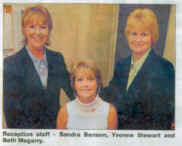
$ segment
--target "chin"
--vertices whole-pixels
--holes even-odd
[[[90,96],[86,95],[88,96],[81,96],[84,97],[86,99],[90,99],[94,98],[94,96]]]
[[[86,94],[88,95],[78,95],[84,99],[91,99],[96,97],[95,93],[94,95],[90,95]]]
[[[43,48],[43,46],[35,46],[34,48],[38,50],[42,50]]]
[[[133,49],[132,53],[140,55],[141,53],[141,55],[146,53],[149,49],[140,49],[142,48],[134,50]]]

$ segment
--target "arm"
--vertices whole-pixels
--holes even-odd
[[[116,64],[114,74],[113,76],[109,83],[109,85],[101,89],[100,93],[99,94],[101,98],[102,96],[102,99],[110,103],[115,104],[118,97],[120,97],[122,93],[122,88],[121,90],[122,84],[121,78],[120,74],[121,75],[120,71],[118,71],[120,67],[117,63],[117,66]]]
[[[171,65],[169,68],[169,87],[170,85],[169,90],[170,94],[169,92],[169,97],[170,105],[169,103],[170,113],[171,117],[170,117],[172,122],[171,123],[171,129],[175,129],[175,116],[174,118],[175,114],[175,110],[174,112],[175,108],[175,74],[174,67]]]
[[[175,125],[175,119],[174,114],[175,116],[175,110],[174,112],[175,108],[175,73],[174,68],[175,67],[171,66],[170,71],[170,78],[169,76],[170,80],[170,83],[168,84],[172,85],[170,87],[170,93],[171,91],[170,96],[170,102],[171,110],[172,122],[173,120],[172,124]],[[174,129],[174,126],[173,127]]]
[[[148,125],[150,124],[153,129],[158,129],[164,130],[162,129],[168,130],[166,129],[171,129],[171,125],[174,120],[174,91],[175,93],[174,86],[174,78],[175,80],[174,73],[174,69],[172,65],[172,64],[167,63],[162,66],[157,67],[159,68],[152,77],[146,86],[149,87],[145,89],[145,95],[142,97],[147,97],[146,100],[146,104],[150,112],[146,112],[149,120],[148,121]]]
[[[110,104],[109,112],[108,119],[108,129],[112,130],[117,129],[117,125],[118,123],[117,118],[117,114],[116,110],[113,105]]]
[[[70,79],[70,75],[68,71],[67,70],[64,60],[63,56],[61,55],[59,55],[59,60],[61,63],[61,68],[60,66],[61,71],[60,71],[62,75],[61,81],[62,83],[62,87],[65,92],[70,99],[73,100],[74,98],[73,91],[71,87]]]
[[[68,112],[67,114],[66,104],[59,110],[58,114],[57,119],[56,129],[67,129],[66,125],[67,127]]]
[[[4,104],[3,105],[5,116],[6,121],[8,129],[9,128],[21,128],[26,127],[26,126],[28,123],[26,121],[27,118],[23,116],[23,109],[21,103],[24,97],[24,84],[21,76],[22,72],[21,72],[23,69],[19,71],[19,70],[14,60],[11,60],[11,58],[4,60],[4,64],[3,81],[3,100]]]

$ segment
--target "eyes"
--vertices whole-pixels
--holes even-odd
[[[144,37],[149,36],[149,33],[147,32],[140,32],[142,33],[135,32],[131,32],[130,35],[134,37],[139,36]]]
[[[48,26],[46,25],[37,25],[31,24],[27,26],[27,28],[34,29],[38,28],[37,27],[43,30],[44,30],[48,29]]]
[[[95,79],[94,77],[89,77],[85,78],[81,77],[80,77],[76,78],[77,83],[78,82],[81,82],[85,80],[92,81],[96,80]]]
[[[41,25],[40,28],[43,29],[47,29],[48,28],[47,25]]]
[[[148,34],[149,33],[145,33],[145,32],[140,35],[142,36],[147,36]]]

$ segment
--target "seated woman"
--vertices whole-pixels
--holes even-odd
[[[116,129],[117,127],[117,113],[114,107],[110,104],[104,101],[100,98],[98,94],[102,85],[102,81],[100,72],[96,65],[93,61],[89,60],[85,61],[79,61],[75,63],[72,69],[71,78],[71,85],[74,91],[76,99],[63,106],[60,110],[57,117],[57,129]]]

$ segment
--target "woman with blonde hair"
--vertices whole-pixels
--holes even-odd
[[[48,10],[44,7],[40,5],[30,7],[26,8],[22,16],[22,31],[24,38],[24,47],[20,51],[13,55],[4,59],[4,72],[3,76],[4,82],[3,86],[4,106],[4,111],[7,124],[7,128],[27,128],[29,129],[56,128],[56,118],[59,107],[59,99],[60,89],[62,88],[65,90],[69,97],[73,99],[72,92],[69,81],[69,73],[68,73],[65,65],[63,56],[59,53],[52,51],[46,48],[50,45],[50,36],[53,26],[52,19]]]
[[[144,130],[149,129],[164,130],[171,129],[171,126],[174,120],[174,69],[172,64],[167,60],[160,56],[156,55],[152,48],[158,40],[159,36],[159,32],[157,16],[155,14],[151,9],[145,8],[135,8],[129,15],[126,24],[125,31],[125,35],[128,41],[129,46],[132,55],[124,59],[120,59],[120,61],[116,63],[114,75],[108,87],[104,88],[103,93],[105,92],[105,96],[109,93],[113,95],[116,99],[114,102],[115,106],[117,107],[119,123],[118,125],[119,129],[139,129]]]
[[[75,63],[72,69],[71,76],[71,85],[73,89],[76,99],[64,105],[60,110],[58,114],[57,121],[57,129],[116,129],[117,127],[117,113],[114,107],[110,104],[104,101],[99,97],[98,93],[99,93],[102,86],[102,81],[100,72],[96,65],[93,61],[89,60],[85,60],[83,61],[79,61]]]

